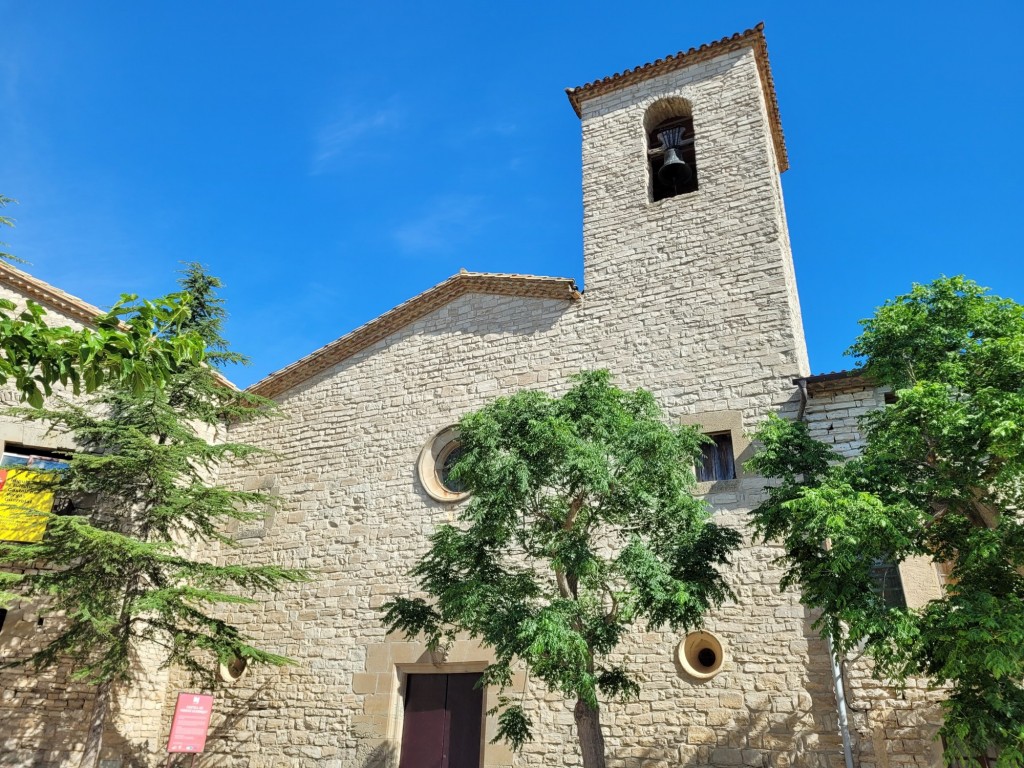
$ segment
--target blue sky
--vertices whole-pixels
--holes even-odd
[[[818,372],[851,366],[843,354],[864,318],[883,300],[942,274],[964,273],[1004,296],[1024,301],[1021,237],[1023,220],[1024,52],[1017,34],[1024,24],[1024,4],[723,2],[633,5],[622,3],[235,3],[0,2],[0,191],[21,201],[8,211],[18,224],[3,237],[36,275],[99,305],[109,306],[123,291],[155,296],[173,289],[179,261],[200,260],[227,283],[228,337],[254,364],[228,375],[245,386],[462,269],[582,277],[579,125],[563,90],[744,29],[764,19],[791,165],[783,181],[812,369]]]

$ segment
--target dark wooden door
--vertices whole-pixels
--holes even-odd
[[[399,768],[479,768],[483,702],[483,690],[475,686],[480,678],[480,673],[461,674],[410,674],[407,679],[401,755]]]

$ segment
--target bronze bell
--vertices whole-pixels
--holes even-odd
[[[664,163],[658,171],[658,178],[664,184],[669,185],[675,188],[690,181],[693,174],[689,165],[681,158],[677,147],[667,147],[664,153]]]

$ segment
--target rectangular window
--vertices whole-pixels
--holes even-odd
[[[702,455],[697,464],[696,471],[698,482],[709,482],[736,479],[736,474],[732,439],[730,431],[706,435],[714,442],[701,445]]]
[[[978,763],[984,768],[990,768],[996,765],[999,757],[999,751],[994,747],[989,747],[984,754],[977,756]],[[950,768],[965,768],[965,764],[959,760],[953,760],[948,764]],[[946,748],[946,743],[942,738],[941,743],[944,751]]]
[[[951,561],[939,561],[935,563],[937,573],[937,577],[939,585],[945,592],[947,586],[956,583],[956,579],[951,575],[955,564]]]

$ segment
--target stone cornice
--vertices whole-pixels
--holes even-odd
[[[852,369],[818,374],[796,379],[792,382],[799,385],[802,380],[807,387],[808,391],[812,396],[817,393],[821,393],[854,389],[870,389],[879,385],[864,373],[862,369]]]

